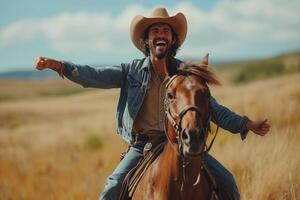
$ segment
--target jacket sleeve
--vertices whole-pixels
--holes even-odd
[[[220,105],[211,95],[210,100],[210,105],[213,113],[212,116],[212,121],[218,125],[222,128],[233,133],[240,133],[241,138],[243,141],[246,137],[248,133],[248,131],[245,127],[246,123],[250,120],[245,116],[241,116],[233,112],[224,106]]]
[[[64,70],[64,74],[68,79],[81,85],[84,87],[103,88],[103,89],[114,88],[119,88],[124,84],[128,70],[129,66],[129,64],[123,64],[115,66],[109,66],[93,67],[86,65],[79,65],[64,61],[65,68]]]

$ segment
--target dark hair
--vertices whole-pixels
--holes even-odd
[[[180,45],[179,44],[178,34],[174,31],[172,27],[169,25],[171,29],[172,33],[172,37],[174,41],[175,39],[175,43],[171,45],[170,50],[168,56],[168,58],[173,57],[175,57]],[[144,51],[145,56],[149,56],[150,54],[150,50],[148,44],[147,45],[145,41],[148,39],[148,36],[150,28],[153,25],[150,25],[144,32],[142,38],[143,41],[145,46],[145,53]]]

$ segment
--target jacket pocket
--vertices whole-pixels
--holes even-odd
[[[133,98],[139,96],[139,95],[141,92],[141,90],[142,82],[136,79],[130,75],[127,76],[128,86],[128,98]]]

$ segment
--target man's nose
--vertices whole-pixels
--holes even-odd
[[[165,36],[165,32],[163,30],[159,30],[157,33],[157,36],[161,37],[159,36]]]

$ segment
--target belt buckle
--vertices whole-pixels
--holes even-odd
[[[152,147],[153,146],[151,142],[147,142],[144,147],[143,152],[144,157],[151,151]]]

